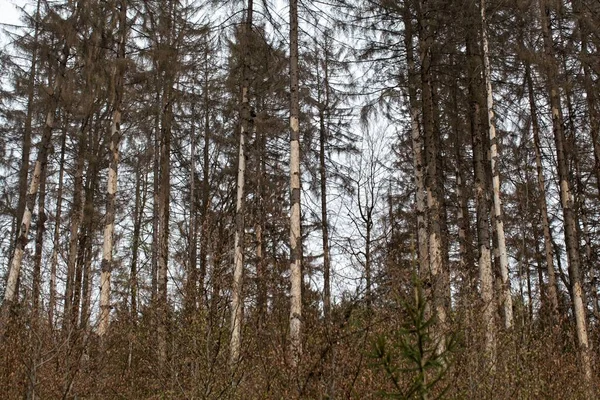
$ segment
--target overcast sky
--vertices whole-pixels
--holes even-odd
[[[20,24],[19,19],[20,11],[16,5],[23,5],[29,2],[26,0],[0,0],[0,24]]]

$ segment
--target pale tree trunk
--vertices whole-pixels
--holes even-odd
[[[405,6],[404,13],[404,19],[405,31],[404,42],[406,50],[408,83],[408,90],[411,118],[411,138],[416,195],[415,195],[417,219],[417,239],[420,271],[423,275],[429,262],[427,229],[426,210],[426,204],[423,169],[424,165],[422,151],[423,143],[419,120],[420,113],[418,103],[417,89],[418,85],[417,81],[418,77],[414,59],[413,40],[413,27],[412,20],[409,8]]]
[[[556,151],[561,204],[563,213],[565,238],[574,313],[576,325],[576,332],[580,355],[580,364],[587,386],[591,385],[592,377],[591,361],[589,351],[589,345],[585,307],[583,300],[583,292],[580,274],[580,264],[579,246],[577,240],[577,230],[573,206],[573,202],[569,177],[568,164],[559,89],[557,84],[558,74],[558,68],[555,60],[554,45],[550,29],[550,23],[549,19],[550,11],[545,0],[539,0],[540,21],[544,43],[544,68],[547,75],[547,79]]]
[[[474,186],[477,223],[476,224],[478,251],[479,288],[482,305],[481,318],[485,333],[484,356],[487,371],[495,370],[496,354],[496,328],[495,321],[496,305],[493,282],[494,278],[492,267],[490,243],[489,211],[490,212],[487,181],[485,169],[486,158],[481,123],[481,99],[479,94],[481,85],[480,62],[477,57],[476,45],[474,39],[477,35],[477,30],[473,28],[467,34],[466,42],[467,60],[468,65],[469,97],[471,107],[469,115],[472,141],[474,172]]]
[[[39,311],[41,284],[41,269],[43,250],[43,238],[45,231],[46,216],[45,209],[47,171],[43,168],[40,180],[38,206],[38,217],[35,244],[34,262],[32,278],[32,310],[30,323],[29,340],[32,345],[33,354],[31,360],[29,380],[27,387],[27,398],[35,399],[36,395],[37,368],[40,360],[41,342],[37,339],[40,333],[38,330],[40,323],[40,315]]]
[[[298,0],[290,0],[290,124],[290,187],[291,191],[290,234],[290,279],[291,283],[290,302],[290,360],[292,368],[297,368],[302,352],[301,334],[302,322],[302,273],[301,262],[302,254],[301,231],[300,199],[301,195],[300,176],[299,113],[298,50]]]
[[[40,0],[37,1],[35,18],[34,39],[32,53],[32,60],[28,85],[29,83],[26,117],[24,129],[23,150],[21,168],[19,174],[19,200],[17,216],[23,215],[27,192],[27,179],[28,175],[31,145],[33,110],[33,100],[35,89],[35,82],[37,62],[37,55],[39,30]],[[38,209],[38,222],[35,247],[33,278],[33,315],[37,320],[39,308],[39,299],[41,287],[41,266],[43,247],[43,237],[45,230],[46,215],[45,211],[46,183],[47,171],[43,168],[40,178]],[[17,225],[19,227],[22,221],[18,220]]]
[[[32,135],[32,124],[34,112],[35,78],[36,80],[39,28],[40,6],[41,1],[39,0],[37,2],[35,17],[33,44],[31,59],[31,65],[28,80],[28,85],[27,104],[23,135],[21,162],[19,173],[19,194],[16,218],[16,226],[20,227],[22,223],[22,219],[25,209],[28,191],[27,188],[29,170]]]
[[[425,179],[425,188],[427,196],[428,226],[428,250],[429,258],[427,279],[432,286],[433,310],[436,320],[435,338],[438,346],[436,350],[441,355],[445,350],[444,332],[447,327],[445,302],[446,292],[444,274],[443,246],[441,234],[441,189],[439,185],[439,172],[437,159],[439,150],[434,121],[433,90],[431,73],[433,44],[433,35],[432,22],[429,16],[431,12],[428,2],[423,2],[422,8],[419,12],[419,33],[421,68],[422,96],[422,105],[426,172]]]
[[[102,339],[108,330],[110,311],[110,289],[113,258],[113,241],[116,205],[117,179],[119,156],[119,144],[121,137],[121,109],[123,94],[123,81],[125,70],[124,61],[125,63],[126,30],[126,1],[120,1],[120,9],[118,15],[119,32],[117,57],[113,65],[111,81],[112,91],[112,102],[113,112],[110,131],[110,155],[107,184],[106,205],[105,223],[103,241],[100,289],[100,315],[98,329],[98,334]]]
[[[253,0],[248,0],[247,14],[241,38],[241,42],[244,49],[242,73],[241,114],[240,140],[239,144],[236,203],[236,228],[234,242],[234,263],[231,306],[231,327],[230,360],[232,366],[238,362],[240,356],[241,338],[241,328],[243,316],[243,295],[242,288],[243,284],[244,254],[245,216],[245,191],[246,159],[246,143],[250,121],[249,86],[250,38],[252,30],[253,6]]]
[[[71,49],[65,44],[62,53],[62,60],[55,80],[50,98],[49,110],[46,115],[45,123],[38,154],[28,192],[22,219],[21,225],[18,232],[18,238],[10,265],[8,277],[5,289],[4,298],[0,312],[0,335],[1,337],[8,321],[10,309],[17,300],[17,282],[19,278],[25,247],[28,241],[29,230],[31,223],[33,209],[34,209],[41,178],[46,169],[48,156],[51,146],[51,141],[54,124],[55,115],[58,107],[67,60]]]
[[[501,185],[500,183],[499,158],[495,125],[495,120],[493,96],[493,91],[491,81],[491,68],[489,58],[489,48],[487,34],[487,25],[485,5],[485,0],[480,0],[480,11],[482,28],[481,32],[483,53],[484,75],[486,92],[487,110],[487,119],[489,132],[490,148],[490,156],[492,176],[493,200],[493,221],[496,234],[496,249],[499,262],[500,275],[502,283],[502,304],[505,329],[510,329],[513,324],[512,298],[510,288],[510,282],[507,249],[506,248],[502,204],[500,196]]]
[[[100,114],[95,105],[98,88],[95,82],[95,65],[100,58],[104,35],[103,28],[92,27],[90,35],[90,45],[84,48],[82,54],[84,80],[84,96],[81,101],[84,118],[82,122],[80,132],[82,143],[87,142],[87,147],[82,145],[84,150],[79,155],[77,173],[81,172],[81,182],[83,182],[85,160],[89,163],[85,175],[84,194],[78,220],[80,226],[75,226],[71,233],[69,264],[68,270],[75,272],[72,288],[73,292],[71,306],[65,316],[71,317],[66,321],[74,329],[79,321],[81,327],[87,328],[89,304],[88,297],[92,293],[89,289],[91,264],[88,260],[91,256],[88,250],[90,245],[94,211],[93,196],[97,180],[98,162],[93,155],[98,154],[100,139],[98,135]]]
[[[539,199],[543,230],[545,257],[546,269],[548,277],[547,294],[551,315],[552,323],[556,325],[558,322],[558,293],[554,267],[554,257],[548,210],[546,199],[546,186],[544,173],[542,163],[542,159],[540,133],[540,129],[538,119],[538,112],[534,96],[534,91],[530,65],[526,63],[526,79],[527,83],[533,134],[537,182],[539,194]]]

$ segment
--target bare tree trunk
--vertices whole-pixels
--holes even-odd
[[[187,275],[185,283],[184,304],[184,310],[186,319],[190,320],[195,314],[197,307],[197,283],[198,279],[197,262],[197,243],[198,245],[197,228],[198,219],[197,212],[196,170],[196,133],[194,120],[191,123],[190,142],[190,174],[189,181],[190,193],[189,197],[190,211],[188,231],[188,264]],[[195,104],[191,105],[191,114],[193,119],[195,115]]]
[[[290,360],[292,368],[297,368],[302,352],[301,334],[302,324],[302,271],[301,262],[302,254],[301,231],[300,199],[301,195],[300,174],[299,118],[298,46],[298,0],[290,0],[290,124],[290,187],[291,191],[290,234],[290,279],[291,283],[290,302]]]
[[[462,289],[467,295],[468,301],[472,300],[477,290],[477,284],[475,264],[473,249],[473,235],[469,221],[468,198],[465,175],[464,154],[464,135],[463,131],[464,127],[461,120],[458,104],[458,86],[454,80],[451,88],[452,104],[452,127],[454,138],[455,163],[456,187],[456,193],[458,205],[457,210],[457,221],[459,237],[459,252],[460,258],[459,265],[459,271],[462,275],[463,280],[462,285]]]
[[[40,298],[41,284],[41,268],[43,248],[43,238],[45,231],[45,225],[47,218],[45,210],[46,186],[46,170],[43,170],[40,179],[40,183],[38,205],[38,215],[34,260],[33,277],[32,282],[33,286],[32,290],[33,314],[37,319],[38,315]]]
[[[49,315],[49,323],[51,327],[54,327],[54,318],[56,307],[57,268],[58,262],[58,254],[60,246],[60,229],[62,213],[62,209],[64,177],[67,130],[68,123],[65,120],[61,145],[60,162],[58,182],[57,198],[55,218],[53,244],[53,250],[51,258],[50,283],[50,296],[48,309]]]
[[[160,133],[160,118],[157,114],[155,118],[154,134],[153,169],[153,209],[152,232],[152,244],[153,242],[151,257],[151,303],[156,307],[158,287],[158,262],[160,242],[159,236],[160,232],[160,207],[159,203],[160,173],[160,161],[161,147],[160,142],[161,138]],[[160,94],[157,94],[157,103],[160,104]]]
[[[10,309],[17,299],[17,294],[16,290],[20,272],[25,247],[28,241],[29,228],[31,224],[32,212],[34,208],[42,175],[45,171],[47,164],[48,154],[52,145],[51,141],[54,124],[54,120],[58,105],[67,61],[70,51],[68,44],[63,47],[61,64],[57,74],[50,99],[49,109],[46,115],[44,130],[40,144],[40,149],[38,154],[30,184],[25,207],[23,214],[21,226],[19,228],[18,239],[10,265],[3,301],[0,312],[0,338],[3,334],[8,320]]]
[[[550,29],[549,15],[550,11],[545,0],[539,0],[540,20],[544,42],[544,66],[546,71],[552,118],[553,131],[554,135],[557,159],[558,176],[560,183],[560,197],[564,221],[564,230],[574,313],[576,324],[576,332],[580,355],[580,361],[586,384],[591,385],[592,375],[586,317],[580,273],[580,264],[579,247],[577,241],[577,233],[567,161],[567,153],[565,147],[565,137],[563,129],[563,122],[559,89],[557,85],[558,69],[555,59],[553,42]]]
[[[444,263],[442,251],[443,247],[441,232],[441,189],[439,185],[438,153],[439,151],[434,122],[433,92],[431,70],[434,33],[432,29],[431,10],[425,0],[419,12],[419,34],[421,67],[422,101],[426,174],[425,179],[425,188],[427,195],[428,227],[428,240],[429,266],[428,278],[432,288],[432,292],[434,312],[437,321],[435,334],[438,345],[436,351],[440,354],[444,352],[446,345],[443,339],[443,333],[447,327],[445,303],[446,299],[446,291],[444,275]]]
[[[32,135],[32,125],[34,110],[35,81],[37,72],[37,58],[39,30],[40,6],[41,1],[39,0],[37,2],[35,15],[33,45],[31,56],[31,65],[28,78],[28,88],[26,113],[24,126],[21,159],[21,163],[19,173],[19,194],[16,218],[16,226],[20,227],[22,223],[22,218],[25,211],[28,191],[27,188],[30,163],[30,159]]]
[[[267,268],[264,232],[265,222],[264,200],[265,190],[264,179],[266,175],[266,156],[265,135],[263,131],[257,133],[258,137],[259,156],[259,160],[257,184],[258,206],[258,219],[255,227],[256,231],[257,282],[257,297],[258,327],[259,331],[262,330],[262,325],[266,318],[267,308]]]
[[[417,91],[418,83],[417,81],[418,77],[414,59],[413,40],[413,25],[409,7],[404,7],[404,19],[405,31],[404,42],[406,50],[408,83],[408,89],[411,118],[411,139],[413,158],[413,166],[415,179],[417,224],[417,239],[419,259],[419,267],[423,277],[429,262],[426,210],[426,204],[424,180],[424,175],[423,171],[424,163],[422,152],[423,143],[419,120],[420,111],[419,111]]]
[[[487,119],[489,132],[493,195],[493,219],[496,235],[496,249],[498,255],[500,274],[502,285],[502,303],[505,329],[510,329],[513,324],[512,298],[510,288],[509,270],[503,221],[503,215],[502,204],[500,196],[500,189],[499,156],[497,148],[497,138],[496,134],[493,95],[491,80],[491,68],[489,60],[489,48],[487,34],[487,25],[485,5],[485,0],[480,0],[480,7],[482,30],[481,29],[483,51],[484,77],[486,90],[487,106]]]
[[[590,126],[590,134],[592,142],[594,157],[594,173],[598,190],[598,195],[600,198],[600,140],[599,136],[600,126],[600,114],[597,95],[592,77],[592,72],[590,65],[594,59],[594,54],[590,54],[589,41],[594,36],[592,33],[594,28],[590,24],[590,12],[579,0],[572,1],[574,13],[577,15],[577,33],[581,42],[581,48],[579,56],[584,74],[583,81],[588,111],[588,118]]]
[[[477,221],[478,263],[480,293],[482,304],[481,316],[485,333],[485,353],[484,357],[487,371],[494,371],[496,360],[496,327],[495,323],[496,303],[493,284],[494,278],[492,267],[490,243],[489,211],[490,212],[487,181],[485,169],[486,158],[486,151],[484,147],[481,123],[481,102],[479,89],[481,81],[480,70],[480,62],[477,58],[475,39],[477,35],[477,30],[471,27],[471,31],[467,33],[466,45],[468,69],[469,93],[471,108],[469,115],[472,140],[474,171],[475,175],[474,186]]]
[[[209,238],[208,216],[210,199],[210,117],[209,94],[209,79],[208,50],[205,55],[204,90],[203,96],[204,98],[204,127],[203,156],[202,194],[202,206],[200,218],[201,235],[200,242],[200,267],[198,283],[199,287],[199,294],[201,298],[200,307],[206,299],[205,292],[205,279],[207,271]]]
[[[241,126],[238,159],[237,190],[236,201],[236,229],[234,241],[234,263],[231,306],[231,328],[230,359],[231,365],[235,365],[239,360],[241,343],[241,328],[243,316],[243,293],[242,288],[243,284],[245,219],[245,191],[246,159],[246,143],[250,120],[249,87],[249,55],[250,50],[249,43],[252,30],[253,6],[253,0],[248,0],[248,7],[241,40],[244,49],[242,73],[241,114]]]
[[[527,83],[533,134],[536,165],[536,171],[543,231],[545,255],[546,269],[548,276],[548,284],[547,288],[548,298],[552,320],[554,324],[558,324],[558,298],[557,285],[554,267],[554,259],[548,211],[546,200],[546,186],[544,173],[542,163],[542,159],[540,135],[540,129],[538,119],[538,112],[534,96],[534,91],[530,65],[526,63],[526,79]]]
[[[157,328],[158,342],[157,346],[159,366],[164,369],[167,361],[167,348],[168,298],[167,291],[168,269],[169,241],[170,191],[170,164],[171,142],[171,120],[172,116],[170,96],[171,88],[165,88],[162,101],[161,131],[160,166],[159,216],[159,236],[157,283],[157,296],[158,324]]]
[[[135,324],[137,319],[138,309],[138,304],[137,300],[138,292],[138,264],[139,250],[141,238],[141,230],[146,202],[147,196],[147,172],[142,178],[142,171],[143,167],[138,156],[136,168],[136,188],[135,192],[134,221],[134,228],[132,240],[132,258],[130,270],[130,275],[129,279],[130,283],[131,322]]]
[[[76,277],[74,288],[72,319],[73,327],[77,326],[79,316],[79,328],[87,336],[89,333],[89,323],[91,299],[91,288],[92,278],[91,267],[93,255],[92,252],[92,241],[94,232],[95,216],[96,212],[94,202],[96,192],[98,188],[98,180],[99,168],[98,159],[94,157],[90,157],[86,175],[84,215],[80,230],[78,250]],[[101,145],[99,132],[103,129],[96,123],[91,134],[92,143],[90,149],[90,154],[99,154]],[[95,120],[100,121],[99,117]]]
[[[123,64],[125,60],[126,32],[126,1],[121,1],[118,17],[119,33],[117,56],[112,69],[112,102],[113,112],[110,133],[110,156],[108,172],[105,223],[103,241],[103,255],[101,267],[100,298],[100,315],[98,329],[98,335],[102,338],[108,331],[110,308],[110,290],[113,256],[113,241],[116,205],[117,179],[119,156],[119,143],[121,139],[121,108],[123,96],[123,80],[125,69]]]
[[[325,150],[327,138],[327,134],[326,115],[329,111],[329,99],[328,64],[327,49],[325,50],[324,73],[324,79],[323,84],[325,93],[323,99],[319,74],[319,70],[317,68],[317,75],[319,80],[318,85],[319,119],[319,168],[321,199],[321,225],[323,258],[323,276],[324,280],[323,297],[324,316],[327,326],[329,326],[331,305],[331,291],[330,274],[331,268],[329,242],[329,228],[327,210],[327,181],[326,158]]]
[[[79,142],[75,173],[74,177],[73,196],[70,219],[71,217],[69,244],[69,250],[67,262],[67,277],[65,289],[63,320],[63,330],[68,334],[71,327],[73,306],[75,301],[74,296],[76,284],[76,271],[78,240],[79,232],[84,213],[84,205],[83,188],[84,184],[83,179],[87,147],[86,143],[88,139],[82,130],[79,134]]]

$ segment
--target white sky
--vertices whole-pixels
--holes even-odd
[[[0,24],[20,24],[19,19],[20,11],[17,6],[23,6],[29,2],[26,0],[0,0]]]

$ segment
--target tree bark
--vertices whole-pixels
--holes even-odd
[[[51,327],[54,327],[54,319],[56,307],[57,268],[58,262],[58,254],[60,246],[60,230],[62,211],[64,177],[67,129],[68,124],[66,121],[64,124],[61,146],[57,196],[53,242],[53,250],[51,258],[50,283],[50,296],[48,308],[49,316],[49,323]]]
[[[53,87],[50,97],[49,105],[49,109],[47,113],[39,151],[31,179],[24,211],[21,224],[19,228],[18,238],[14,253],[11,261],[3,301],[0,312],[0,335],[1,337],[8,322],[10,309],[17,300],[17,294],[16,290],[21,268],[25,247],[28,241],[29,230],[31,223],[32,213],[35,205],[41,178],[47,167],[48,154],[52,145],[51,142],[54,125],[55,114],[58,108],[67,61],[70,51],[70,46],[64,45],[62,53],[62,60]]]
[[[473,234],[470,223],[468,205],[468,196],[466,184],[464,158],[464,125],[460,116],[458,97],[459,88],[455,80],[451,86],[452,107],[452,116],[451,121],[454,140],[456,188],[457,206],[457,221],[459,237],[459,273],[463,276],[462,288],[467,296],[467,301],[473,299],[477,289],[475,262],[473,251]]]
[[[438,344],[436,351],[440,354],[444,352],[446,344],[443,339],[443,333],[446,328],[447,319],[445,304],[447,287],[445,287],[443,254],[442,253],[443,246],[441,234],[441,189],[439,185],[438,153],[439,151],[434,122],[433,92],[432,77],[432,55],[434,39],[433,34],[432,21],[430,16],[432,12],[427,1],[423,1],[422,8],[418,10],[421,69],[420,71],[422,87],[422,113],[423,123],[426,173],[425,178],[425,189],[427,196],[428,228],[428,248],[429,260],[428,283],[431,287],[432,302],[436,319],[435,337]]]
[[[411,118],[411,141],[413,157],[413,165],[416,191],[415,198],[417,218],[417,240],[419,260],[419,266],[422,276],[425,276],[425,269],[429,263],[427,227],[425,190],[423,169],[424,163],[422,152],[423,143],[419,120],[419,101],[417,93],[418,83],[418,72],[415,65],[413,43],[413,26],[411,14],[409,8],[405,6],[403,15],[405,28],[404,42],[406,50],[409,101]]]
[[[565,135],[563,129],[563,121],[559,88],[557,84],[558,72],[558,67],[555,60],[553,39],[551,35],[549,18],[550,10],[545,0],[539,0],[540,21],[544,45],[544,68],[546,73],[556,151],[561,204],[563,213],[564,225],[564,233],[567,252],[568,266],[576,328],[576,332],[580,356],[580,364],[586,383],[591,385],[592,375],[586,317],[580,273],[580,264],[579,247],[577,241],[577,229],[575,219],[569,174],[567,162],[567,153],[565,145]]]
[[[469,94],[470,108],[469,118],[472,142],[474,171],[474,184],[477,225],[478,262],[480,294],[482,303],[481,318],[485,332],[484,357],[487,370],[491,371],[495,370],[496,356],[496,328],[495,321],[496,303],[493,283],[494,279],[491,256],[490,239],[489,212],[490,212],[487,181],[485,169],[486,155],[481,124],[481,102],[480,89],[481,85],[480,62],[477,56],[477,47],[475,41],[477,29],[472,26],[466,37],[467,67],[469,86],[468,90]]]
[[[539,194],[539,202],[541,214],[544,242],[545,257],[546,269],[548,277],[547,293],[553,325],[558,323],[558,292],[554,266],[554,257],[548,210],[546,199],[547,199],[545,178],[542,163],[542,159],[540,135],[540,131],[537,106],[535,102],[533,82],[529,63],[525,63],[527,84],[534,143],[537,182]]]
[[[67,262],[67,277],[65,289],[63,320],[63,330],[68,334],[71,328],[72,316],[72,311],[74,303],[74,296],[76,285],[76,269],[77,257],[78,239],[80,227],[84,214],[84,198],[83,194],[84,184],[83,179],[87,146],[87,138],[82,130],[79,134],[79,141],[75,173],[74,176],[73,197],[71,209],[71,218],[69,242],[68,246],[69,250]]]
[[[132,259],[130,269],[130,275],[129,279],[130,289],[130,306],[132,322],[134,325],[137,319],[138,311],[138,264],[139,250],[141,242],[141,231],[147,196],[147,171],[142,178],[142,171],[143,167],[138,156],[136,170],[136,188],[135,192],[134,221],[134,228],[132,240]]]
[[[243,48],[242,74],[241,112],[240,137],[238,159],[237,189],[236,202],[236,229],[234,241],[234,260],[231,307],[231,327],[230,360],[232,366],[238,362],[240,356],[241,338],[241,328],[243,316],[243,295],[242,288],[243,284],[244,254],[245,216],[245,186],[246,164],[246,143],[250,120],[249,87],[250,38],[252,30],[253,6],[253,0],[248,0],[248,8],[241,38],[241,44]]]
[[[322,239],[323,261],[323,277],[324,281],[323,296],[323,305],[325,322],[329,328],[331,304],[331,289],[330,276],[331,268],[329,238],[329,228],[327,208],[327,180],[326,157],[326,146],[328,134],[327,127],[327,119],[329,111],[329,94],[328,51],[326,47],[324,52],[325,56],[323,64],[323,82],[321,85],[319,65],[317,65],[318,91],[319,115],[319,170],[321,202],[321,227]],[[324,88],[324,94],[322,89],[320,88]],[[318,63],[321,63],[319,58]]]
[[[45,226],[47,218],[45,210],[46,188],[46,183],[47,171],[43,169],[40,178],[38,205],[38,218],[36,230],[35,248],[34,259],[34,264],[32,278],[32,313],[35,319],[39,318],[39,310],[41,286],[41,269],[43,250],[43,241],[45,230]]]
[[[197,210],[196,170],[196,133],[194,120],[191,121],[190,142],[190,166],[189,185],[190,191],[189,196],[190,212],[188,226],[188,246],[187,275],[185,283],[184,304],[184,308],[185,318],[190,322],[196,312],[197,306],[197,288],[198,280],[197,261],[198,249],[197,225],[198,221]],[[192,118],[195,118],[195,104],[193,103],[191,107],[191,112]]]
[[[490,148],[490,156],[492,176],[493,200],[493,222],[496,234],[496,249],[498,257],[500,274],[502,285],[502,303],[504,322],[505,329],[510,329],[513,324],[512,298],[510,288],[510,282],[507,250],[506,249],[502,204],[500,196],[501,192],[499,165],[499,158],[495,125],[495,120],[493,96],[493,91],[491,81],[491,68],[489,58],[489,48],[487,34],[486,5],[484,0],[480,0],[480,12],[482,28],[481,33],[483,53],[484,77],[486,91],[487,107],[487,119],[489,132]]]
[[[114,62],[111,79],[113,112],[111,124],[109,145],[110,155],[107,183],[105,223],[103,238],[103,248],[101,270],[100,316],[98,330],[98,335],[102,338],[108,332],[109,319],[111,307],[110,302],[110,288],[113,263],[113,242],[116,207],[117,179],[119,159],[119,143],[121,139],[121,121],[124,77],[125,71],[125,52],[127,27],[126,22],[126,1],[120,1],[120,9],[117,16],[119,31],[117,56]]]
[[[290,187],[291,191],[290,234],[290,279],[291,283],[290,302],[290,362],[293,369],[297,368],[302,352],[301,334],[302,324],[302,271],[301,262],[302,254],[301,231],[300,199],[301,195],[300,174],[299,115],[298,48],[298,0],[290,0],[290,126]]]
[[[37,61],[38,45],[39,29],[40,7],[41,0],[38,0],[37,2],[35,15],[33,45],[31,56],[31,65],[28,78],[28,88],[26,113],[23,134],[21,161],[19,173],[19,194],[16,218],[16,226],[20,227],[22,223],[22,219],[26,206],[28,187],[27,185],[29,172],[32,134],[32,125],[34,110],[35,81],[37,72]]]

